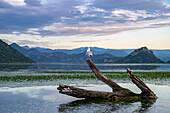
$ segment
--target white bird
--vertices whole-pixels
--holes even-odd
[[[89,46],[86,52],[86,55],[90,58],[93,56],[92,51],[91,53],[90,48]]]

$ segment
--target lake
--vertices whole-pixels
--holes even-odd
[[[153,100],[143,100],[133,101],[131,100],[110,102],[105,100],[101,101],[97,100],[86,100],[82,98],[76,98],[61,94],[57,91],[58,84],[64,84],[86,89],[100,91],[105,91],[109,92],[112,90],[106,85],[97,79],[93,79],[87,78],[95,75],[93,73],[89,73],[90,69],[87,64],[76,64],[40,63],[35,64],[0,64],[0,109],[0,113],[133,113],[169,113],[170,109],[170,77],[169,79],[170,64],[95,64],[101,71],[102,69],[104,75],[109,75],[113,78],[111,79],[121,86],[129,89],[137,93],[140,93],[140,91],[129,79],[125,79],[129,77],[125,72],[127,67],[139,73],[136,74],[138,75],[142,74],[141,71],[147,71],[142,75],[146,75],[142,80],[155,92],[158,97],[157,101]],[[153,73],[159,73],[163,76],[158,79],[147,79],[148,76]],[[53,76],[58,76],[62,78],[64,76],[75,76],[76,79],[53,79]],[[28,80],[31,76],[40,78],[48,76],[52,76],[51,79],[35,79]],[[115,78],[115,74],[121,75],[119,78]],[[12,78],[11,80],[5,79],[7,77]],[[86,76],[86,79],[80,79],[80,78]],[[158,74],[156,75],[152,75],[153,77],[161,75]],[[13,77],[19,76],[18,80]],[[23,81],[22,77],[27,77]],[[122,77],[127,77],[125,78],[120,78],[122,73]],[[76,71],[74,72],[68,72],[70,71]],[[77,79],[76,77],[81,77]],[[121,73],[117,73],[120,71]],[[2,78],[5,80],[1,80]],[[55,72],[60,71],[62,72]]]
[[[26,87],[8,88],[6,87],[0,88],[0,112],[3,113],[8,113],[6,112],[13,113],[66,113],[133,113],[144,113],[142,112],[149,113],[169,113],[170,109],[169,107],[170,105],[170,87],[168,86],[164,86],[149,84],[147,84],[157,95],[159,98],[155,101],[149,100],[131,101],[111,102],[107,101],[85,100],[80,98],[80,99],[61,94],[56,90],[57,86],[46,86]],[[71,85],[82,88],[86,89],[104,91],[111,91],[111,90],[108,86],[104,85],[91,84],[89,85],[79,85],[69,84]],[[120,83],[118,84],[122,86],[130,89],[135,92],[140,92],[133,84],[129,83]]]
[[[63,63],[45,63],[27,64],[14,64],[10,63],[12,64],[0,64],[0,71],[81,71],[79,70],[85,71],[89,71],[90,69],[87,64],[81,64]],[[170,71],[170,64],[96,64],[97,67],[102,71],[126,71],[126,68],[130,68],[131,70],[140,71]]]

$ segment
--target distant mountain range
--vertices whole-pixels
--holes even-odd
[[[30,48],[27,46],[20,47],[18,44],[14,43],[10,45],[11,46],[29,58],[37,62],[49,62],[68,63],[85,63],[85,61],[87,58],[86,54],[85,56],[86,47],[83,47],[70,50],[64,49],[55,49],[55,50],[44,48],[37,47],[33,48]],[[148,50],[148,48],[147,47],[143,47],[139,49],[135,50],[129,50],[131,49],[126,50],[122,49],[123,50],[107,49],[95,47],[91,47],[91,51],[93,52],[94,56],[93,58],[92,56],[92,60],[97,63],[161,63],[165,62],[156,57],[152,51]],[[131,51],[134,51],[129,54],[127,53]]]
[[[35,63],[35,62],[22,54],[15,49],[10,46],[4,42],[0,39],[0,63]]]
[[[85,54],[86,49],[85,48],[83,49],[84,51],[80,53],[67,54],[63,52],[55,52],[49,53],[41,52],[34,48],[26,49],[24,46],[24,48],[19,46],[18,44],[14,43],[10,46],[14,48],[26,56],[33,60],[37,62],[50,62],[65,63],[84,63],[87,58],[87,56]],[[93,59],[94,61],[100,59],[111,57],[116,57],[113,55],[108,53],[104,55],[102,54],[94,55]]]
[[[107,53],[114,55],[116,57],[124,57],[126,56],[135,50],[136,49],[107,49],[95,47],[91,47],[91,49],[94,55],[95,53],[95,55]],[[39,51],[39,52],[46,53],[61,52],[71,55],[69,54],[76,54],[81,53],[85,51],[87,47],[82,47],[74,49],[69,50],[67,49],[54,49],[53,51],[53,49],[38,47],[29,48],[28,46],[23,46],[22,48],[29,50],[31,49],[35,49]],[[157,57],[163,61],[166,62],[169,60],[170,60],[170,50],[166,49],[168,50],[161,50],[151,49],[151,51],[153,51],[156,57]]]
[[[53,50],[48,48],[36,47],[30,48],[27,46],[25,46],[21,47],[28,50],[33,49],[35,49],[43,53],[47,53],[62,52],[68,54],[78,54],[83,52],[86,51],[87,47],[82,47],[74,49],[69,50],[67,49],[55,49]],[[122,57],[128,55],[125,51],[121,50],[113,49],[107,49],[95,47],[91,47],[91,51],[93,51],[93,54],[98,55],[98,54],[109,53],[113,55],[118,57]],[[12,43],[11,45],[13,45]]]
[[[84,63],[87,58],[85,54],[87,47],[83,47],[70,50],[64,49],[56,49],[54,50],[46,48],[37,47],[33,48],[29,48],[28,46],[24,46],[22,47],[15,43],[12,43],[10,46],[1,40],[0,41],[0,63],[28,63],[43,62],[70,63]],[[92,58],[93,62],[100,63],[162,63],[165,61],[169,61],[166,63],[170,63],[170,50],[148,50],[148,48],[147,47],[143,47],[139,49],[107,49],[95,47],[91,47],[91,51],[93,52],[93,56]],[[164,59],[164,61],[161,60]]]

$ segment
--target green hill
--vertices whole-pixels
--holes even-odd
[[[0,39],[0,63],[35,63],[35,62],[27,57],[20,53],[16,50],[4,42]]]

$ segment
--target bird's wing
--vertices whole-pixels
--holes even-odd
[[[88,55],[88,51],[86,51],[86,55]]]

